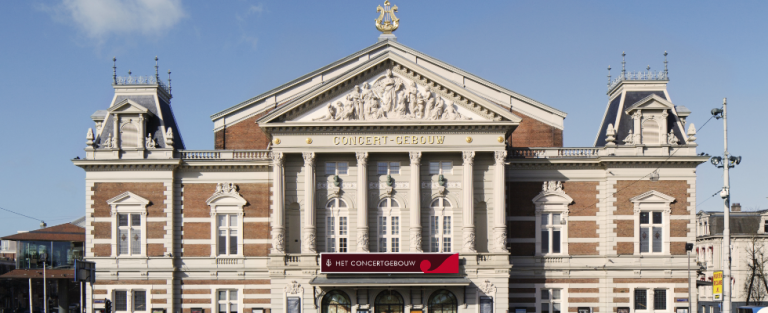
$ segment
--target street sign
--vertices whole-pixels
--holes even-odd
[[[95,263],[90,261],[75,260],[74,276],[74,280],[77,281],[94,283],[95,279]]]
[[[713,275],[713,300],[716,301],[722,301],[723,287],[723,271],[715,271]]]

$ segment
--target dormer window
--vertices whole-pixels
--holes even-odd
[[[110,115],[113,133],[107,134],[102,133],[102,148],[118,148],[122,150],[145,150],[145,144],[144,140],[147,132],[147,119],[155,115],[145,107],[130,99],[126,99],[116,104],[109,109],[106,114]],[[129,156],[144,158],[143,155],[139,155],[134,153]],[[110,142],[104,145],[105,140]]]
[[[679,143],[684,143],[682,138],[677,138],[673,130],[668,129],[668,119],[670,112],[674,112],[674,105],[662,97],[656,94],[652,94],[628,106],[624,113],[632,117],[634,133],[633,138],[628,138],[624,141],[640,144],[654,146],[669,144],[675,145]],[[677,127],[678,123],[672,123],[673,127]]]

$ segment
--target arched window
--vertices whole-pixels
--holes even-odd
[[[451,243],[452,235],[452,204],[444,197],[434,199],[430,206],[430,217],[429,222],[430,226],[430,252],[452,252],[452,247]]]
[[[326,252],[348,252],[348,208],[347,203],[343,200],[339,198],[333,198],[326,205],[327,212],[326,217]]]
[[[457,300],[453,293],[447,290],[443,289],[435,292],[431,295],[428,301],[428,312],[433,313],[457,313],[458,304]]]
[[[125,124],[121,127],[120,134],[121,132],[120,143],[122,148],[139,148],[138,141],[138,130],[137,126],[130,122]]]
[[[660,144],[660,130],[659,123],[653,119],[649,119],[644,122],[642,126],[642,144]]]
[[[378,252],[400,252],[400,221],[399,217],[400,213],[400,205],[394,198],[385,198],[380,201],[378,205],[378,212],[377,219],[379,240],[378,238]]]
[[[402,296],[398,292],[391,290],[384,290],[378,294],[375,300],[374,305],[374,312],[399,313],[404,313],[404,301]]]
[[[339,290],[332,290],[323,297],[322,304],[322,313],[347,313],[351,312],[351,303],[349,298],[346,293]]]

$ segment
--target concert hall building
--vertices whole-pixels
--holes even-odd
[[[674,104],[667,90],[668,72],[624,72],[607,86],[607,106],[600,125],[576,125],[596,129],[594,147],[562,147],[565,113],[403,45],[383,26],[384,33],[376,43],[317,70],[212,115],[215,137],[212,150],[187,150],[172,111],[170,82],[161,82],[157,74],[147,77],[113,77],[114,97],[91,117],[95,123],[87,134],[86,157],[72,162],[86,172],[86,258],[96,263],[97,279],[88,301],[110,299],[116,312],[389,312],[672,313],[689,306],[689,285],[685,244],[695,242],[696,167],[708,158],[696,155],[695,126],[685,124],[690,110]]]

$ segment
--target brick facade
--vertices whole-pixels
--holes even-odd
[[[510,136],[508,142],[511,147],[563,147],[563,131],[553,126],[548,125],[513,109],[514,114],[522,118],[522,120],[519,125]]]
[[[232,149],[236,150],[257,149],[266,149],[269,143],[269,139],[256,122],[260,118],[272,110],[267,111],[246,119],[216,132],[215,133],[215,149]]]

